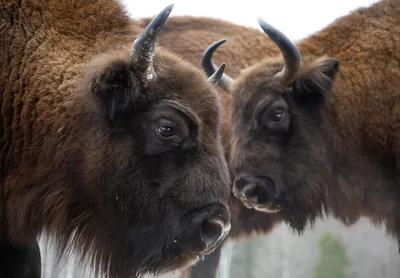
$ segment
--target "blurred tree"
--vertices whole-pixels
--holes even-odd
[[[314,278],[349,278],[353,276],[347,271],[350,263],[346,253],[345,245],[339,236],[335,234],[330,231],[326,231],[319,241],[319,256],[316,263],[314,271]]]

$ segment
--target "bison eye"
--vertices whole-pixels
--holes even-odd
[[[159,126],[158,129],[158,131],[161,136],[169,138],[174,136],[175,135],[174,130],[171,126]]]
[[[282,119],[283,113],[280,111],[276,111],[271,114],[271,119],[274,121],[280,121]]]

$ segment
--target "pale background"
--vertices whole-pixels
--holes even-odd
[[[320,255],[319,242],[322,236],[328,231],[333,232],[336,238],[342,242],[349,266],[349,274],[333,278],[395,278],[400,277],[400,256],[397,250],[397,244],[393,239],[386,235],[384,229],[372,226],[365,218],[350,228],[345,227],[340,223],[332,219],[325,221],[319,221],[316,226],[311,228],[301,237],[296,236],[283,224],[279,226],[268,236],[256,237],[231,245],[224,249],[222,266],[219,274],[221,278],[254,278],[262,277],[285,278],[328,278],[330,273],[328,269],[322,276],[314,276],[314,270]],[[319,30],[337,18],[346,14],[357,7],[366,6],[377,1],[366,0],[329,1],[317,0],[286,0],[264,1],[257,0],[233,1],[204,0],[200,1],[170,0],[136,1],[122,0],[126,5],[131,16],[137,18],[153,16],[163,8],[172,3],[176,4],[170,16],[190,15],[195,16],[205,16],[224,19],[241,25],[258,28],[257,17],[262,18],[282,31],[293,40],[297,40],[307,36]],[[43,237],[41,242],[44,278],[74,278],[89,277],[71,260],[64,260],[58,265],[54,264],[53,250],[47,246]],[[175,277],[172,273],[163,277]]]
[[[191,15],[194,16],[204,16],[218,18],[246,26],[258,28],[257,18],[261,16],[264,20],[273,25],[293,40],[300,39],[320,29],[331,22],[338,17],[346,14],[350,11],[361,6],[367,6],[378,1],[366,0],[339,0],[335,1],[319,0],[237,0],[201,0],[197,1],[183,0],[150,0],[137,2],[130,0],[121,0],[126,5],[131,16],[137,18],[153,16],[166,6],[173,3],[174,7],[171,16]]]

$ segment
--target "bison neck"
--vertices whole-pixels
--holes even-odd
[[[333,183],[328,185],[326,202],[331,213],[335,216],[341,219],[346,223],[354,223],[359,217],[364,216],[371,218],[375,222],[385,222],[390,225],[397,221],[396,216],[396,212],[400,209],[399,204],[400,194],[398,184],[400,177],[395,161],[390,155],[382,157],[370,153],[374,150],[369,149],[347,152],[340,148],[341,144],[337,144],[333,150],[332,162],[332,166]]]
[[[384,221],[390,231],[400,236],[400,217],[395,215],[400,209],[399,167],[400,163],[399,109],[396,105],[400,97],[400,74],[399,69],[400,53],[395,49],[400,49],[400,28],[395,28],[393,24],[398,23],[399,6],[398,1],[389,0],[376,3],[367,8],[363,8],[337,20],[327,27],[299,43],[299,49],[303,56],[319,57],[326,54],[340,59],[340,71],[336,76],[334,88],[328,98],[327,110],[322,108],[328,122],[326,130],[328,145],[332,145],[332,184],[328,184],[328,197],[327,202],[332,213],[347,222],[352,222],[361,216],[367,216],[377,222]]]
[[[332,214],[348,224],[354,223],[362,216],[369,217],[375,224],[385,223],[390,232],[400,236],[400,218],[398,214],[400,207],[400,189],[398,184],[400,180],[400,172],[398,166],[398,156],[393,149],[392,138],[384,143],[379,139],[380,134],[372,136],[363,124],[350,121],[354,113],[361,107],[349,109],[344,112],[342,108],[346,106],[346,99],[341,96],[333,96],[328,108],[327,119],[329,123],[326,130],[328,141],[331,147],[330,158],[332,178],[327,186],[327,206]],[[379,124],[371,127],[376,129],[382,128]],[[347,123],[343,123],[345,118],[349,119]]]

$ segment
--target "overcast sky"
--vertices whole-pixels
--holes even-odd
[[[166,6],[172,3],[175,4],[171,16],[191,15],[194,16],[207,16],[227,20],[241,25],[258,28],[257,18],[260,17],[282,31],[290,38],[294,40],[303,38],[327,25],[338,17],[342,16],[359,7],[368,6],[373,3],[377,2],[377,0],[339,0],[335,1],[321,0],[245,0],[173,0],[146,0],[142,1],[132,0],[120,0],[126,5],[131,16],[138,18],[145,17],[152,17]]]

